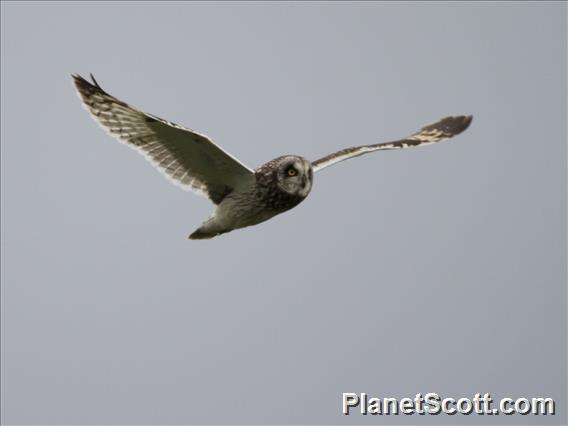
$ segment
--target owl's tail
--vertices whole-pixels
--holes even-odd
[[[209,239],[213,238],[221,233],[215,232],[210,232],[204,231],[200,228],[198,228],[198,229],[188,236],[188,239],[194,240]]]
[[[230,232],[230,230],[223,230],[216,227],[212,225],[212,219],[202,224],[199,228],[189,235],[188,239],[197,240],[206,239],[210,239],[225,233]]]

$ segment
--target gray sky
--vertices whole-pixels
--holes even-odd
[[[2,423],[7,424],[517,424],[566,424],[566,7],[565,3],[189,3],[2,3],[2,146]],[[204,242],[185,239],[211,212],[209,200],[175,188],[136,153],[106,136],[81,106],[71,84],[70,73],[94,73],[105,90],[142,109],[204,133],[252,168],[282,154],[301,154],[312,160],[340,148],[398,138],[446,115],[474,113],[472,128],[450,142],[419,149],[377,153],[335,165],[317,175],[312,193],[302,205],[266,223]],[[382,418],[341,415],[341,392],[404,397],[430,391],[455,398],[488,392],[496,398],[546,396],[557,398],[559,413],[554,417],[403,416]]]

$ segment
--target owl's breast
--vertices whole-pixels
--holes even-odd
[[[303,201],[306,197],[295,194],[291,194],[286,192],[276,185],[274,186],[268,187],[264,194],[263,201],[265,205],[268,210],[276,212],[277,214],[288,210],[296,206]]]
[[[273,181],[260,179],[251,185],[246,185],[230,193],[217,208],[214,219],[217,225],[224,229],[234,229],[254,225],[265,221],[296,206],[304,200],[306,196],[290,194],[283,190]]]

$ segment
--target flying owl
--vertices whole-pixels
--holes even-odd
[[[432,144],[452,137],[464,131],[471,124],[472,116],[453,116],[444,118],[423,128],[409,137],[396,141],[346,148],[312,162],[298,155],[287,155],[276,158],[253,170],[248,167],[216,145],[206,136],[137,109],[105,92],[91,75],[92,83],[77,75],[73,75],[74,83],[84,104],[98,122],[113,135],[142,154],[173,182],[181,187],[207,196],[217,206],[211,217],[189,236],[190,239],[208,239],[233,230],[261,223],[296,206],[306,198],[312,189],[313,174],[339,162],[375,151],[397,149]]]

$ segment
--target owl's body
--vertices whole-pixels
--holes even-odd
[[[372,144],[343,149],[312,162],[300,156],[290,155],[276,158],[253,170],[244,165],[203,135],[139,110],[110,95],[99,86],[92,76],[92,83],[74,74],[75,85],[85,105],[101,125],[120,140],[141,153],[172,181],[183,188],[206,195],[217,206],[212,216],[190,235],[189,239],[208,239],[241,228],[261,223],[296,206],[306,198],[312,189],[314,173],[341,161],[375,151],[396,149],[435,143],[461,133],[468,127],[472,120],[471,116],[447,117],[426,127],[406,138],[391,142]]]
[[[225,196],[214,212],[211,218],[202,224],[195,232],[190,235],[190,239],[206,239],[236,229],[258,224],[267,220],[296,206],[306,198],[312,188],[313,172],[311,164],[308,160],[298,156],[285,156],[272,160],[256,169],[253,178],[247,181],[243,186],[236,188]],[[288,170],[295,170],[295,176],[287,176]],[[288,183],[287,187],[279,182]]]

